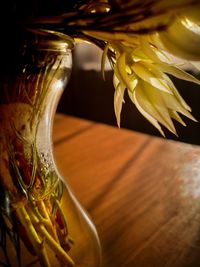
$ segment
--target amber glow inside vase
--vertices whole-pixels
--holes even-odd
[[[90,219],[68,187],[66,180],[62,177],[57,169],[53,155],[52,142],[52,130],[53,120],[58,102],[69,79],[72,65],[72,59],[73,39],[63,34],[46,31],[27,31],[13,49],[5,58],[4,67],[1,67],[0,94],[0,222],[1,237],[0,244],[0,265],[11,267],[55,267],[60,266],[73,267],[99,267],[101,262],[101,250],[98,235],[95,227]]]

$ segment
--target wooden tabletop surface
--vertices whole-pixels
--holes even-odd
[[[179,142],[171,141],[110,126],[59,114],[56,114],[53,134],[56,160],[61,173],[82,205],[87,209],[95,224],[100,237],[103,251],[103,267],[200,267],[200,147]]]

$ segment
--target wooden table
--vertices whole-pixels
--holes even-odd
[[[200,147],[179,142],[171,141],[105,125],[58,114],[55,119],[54,130],[54,135],[55,154],[60,170],[75,194],[82,204],[89,212],[97,228],[101,240],[103,251],[103,267],[200,267]]]

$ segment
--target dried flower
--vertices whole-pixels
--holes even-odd
[[[194,117],[190,114],[191,109],[181,97],[173,83],[167,75],[170,74],[178,78],[195,83],[200,84],[200,81],[177,66],[173,65],[161,60],[158,56],[155,48],[150,46],[147,48],[152,54],[152,58],[146,55],[142,49],[141,51],[142,44],[140,46],[130,51],[124,46],[120,46],[121,51],[117,50],[117,46],[115,46],[116,52],[116,62],[114,68],[114,74],[113,81],[115,89],[114,101],[114,105],[118,126],[120,126],[120,116],[124,99],[124,93],[126,88],[131,100],[144,117],[149,121],[159,130],[162,135],[164,135],[159,123],[165,126],[170,131],[176,135],[176,131],[172,119],[176,120],[182,124],[185,125],[178,113],[179,113],[195,121]]]
[[[179,114],[183,115],[195,121],[195,119],[191,114],[191,109],[180,95],[172,81],[168,75],[184,80],[198,84],[200,84],[199,80],[182,69],[182,67],[173,61],[172,55],[180,58],[182,62],[189,61],[197,68],[199,68],[200,52],[200,19],[198,15],[200,8],[200,4],[196,5],[196,1],[184,1],[169,2],[164,0],[155,2],[150,1],[140,4],[136,1],[130,1],[126,2],[122,0],[120,1],[112,1],[125,15],[125,21],[123,27],[123,31],[120,23],[112,25],[113,34],[109,30],[87,31],[84,32],[85,35],[105,42],[105,48],[102,61],[104,65],[106,53],[107,54],[113,66],[114,73],[113,82],[115,88],[114,101],[114,108],[118,126],[120,126],[120,116],[124,100],[124,93],[126,89],[130,98],[133,103],[145,118],[156,127],[163,136],[165,135],[160,125],[164,126],[170,131],[176,135],[176,131],[173,122],[174,119],[183,125],[185,125]],[[133,13],[139,14],[139,10],[141,18],[137,21],[133,19],[126,20]],[[186,9],[181,9],[181,3],[189,7]],[[146,14],[144,10],[148,5],[150,8],[150,14],[146,9]]]

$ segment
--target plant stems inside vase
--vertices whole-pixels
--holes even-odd
[[[70,267],[75,266],[86,266],[77,263],[82,261],[78,255],[84,254],[83,263],[88,258],[88,266],[96,266],[96,261],[94,254],[98,254],[98,239],[95,231],[90,226],[84,215],[82,216],[83,211],[75,204],[66,211],[66,205],[72,205],[73,199],[57,170],[52,154],[52,143],[51,139],[52,121],[57,102],[69,77],[71,65],[71,54],[72,40],[66,36],[62,38],[44,32],[37,34],[33,33],[33,38],[21,49],[21,60],[14,73],[14,80],[4,82],[2,86],[0,113],[0,187],[1,205],[0,228],[4,233],[1,247],[4,255],[0,255],[2,266],[12,266],[15,257],[19,266],[39,266],[46,267],[65,266]],[[81,251],[88,250],[87,240],[84,245],[83,239],[89,238],[89,247],[95,246],[88,256]],[[70,200],[67,200],[66,194],[69,194]],[[27,253],[26,260],[22,257]],[[72,218],[76,218],[77,222]]]

